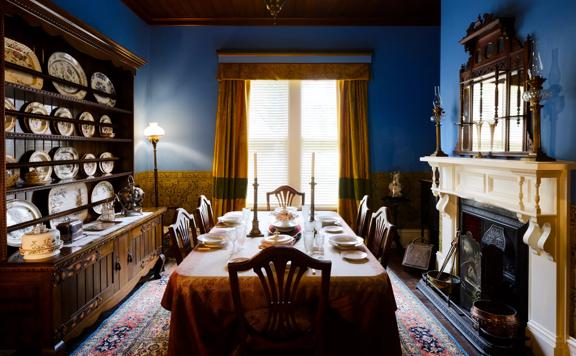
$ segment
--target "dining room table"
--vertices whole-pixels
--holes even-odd
[[[164,308],[171,311],[169,332],[168,355],[231,355],[238,344],[239,326],[231,295],[227,265],[231,258],[251,258],[264,248],[263,241],[270,233],[272,217],[271,212],[259,212],[260,229],[265,236],[254,238],[247,237],[241,246],[230,242],[220,248],[212,248],[201,245],[196,246],[176,268],[169,278],[161,303]],[[325,338],[327,353],[331,355],[401,355],[401,347],[395,312],[396,304],[389,276],[378,260],[362,244],[356,248],[367,255],[361,260],[350,260],[343,257],[343,250],[329,243],[330,233],[324,232],[322,255],[318,255],[318,245],[315,249],[315,257],[331,260],[330,289]],[[259,281],[254,271],[245,271],[238,276],[243,287],[241,291],[245,310],[253,304],[256,309]],[[314,294],[320,276],[313,270],[308,270],[303,278],[301,289],[307,294]],[[331,217],[345,234],[355,234],[346,222],[335,212],[322,211],[316,213],[316,218]],[[305,251],[304,238],[296,239],[293,247]],[[221,229],[223,225],[217,224],[214,229]],[[236,252],[232,253],[232,245],[236,245]]]

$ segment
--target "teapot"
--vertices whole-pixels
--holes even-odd
[[[124,216],[141,215],[144,198],[144,191],[139,187],[135,185],[134,178],[130,175],[128,178],[128,186],[121,189],[116,195],[116,199],[122,207],[122,212]]]

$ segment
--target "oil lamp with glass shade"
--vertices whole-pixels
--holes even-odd
[[[144,136],[151,142],[153,146],[154,168],[154,182],[155,202],[155,206],[158,207],[158,181],[157,158],[157,144],[162,136],[164,136],[165,132],[163,128],[159,126],[156,122],[152,122],[144,129]]]

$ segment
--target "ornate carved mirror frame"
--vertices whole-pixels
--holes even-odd
[[[461,113],[459,122],[458,141],[455,154],[478,157],[522,157],[527,155],[530,147],[530,120],[528,104],[522,99],[530,56],[530,39],[522,41],[516,37],[513,18],[499,18],[487,13],[468,26],[466,36],[460,41],[469,55],[467,63],[460,68],[460,101]]]

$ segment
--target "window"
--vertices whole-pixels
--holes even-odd
[[[247,206],[253,205],[254,153],[257,152],[259,193],[258,199],[260,208],[266,204],[266,193],[286,184],[306,193],[306,204],[310,203],[311,156],[314,151],[316,156],[315,178],[316,184],[315,205],[319,208],[336,208],[338,197],[338,177],[339,157],[338,146],[336,81],[321,80],[317,81],[289,81],[257,80],[250,83],[251,88],[248,119],[249,123],[249,160]],[[270,204],[276,204],[275,198]]]

